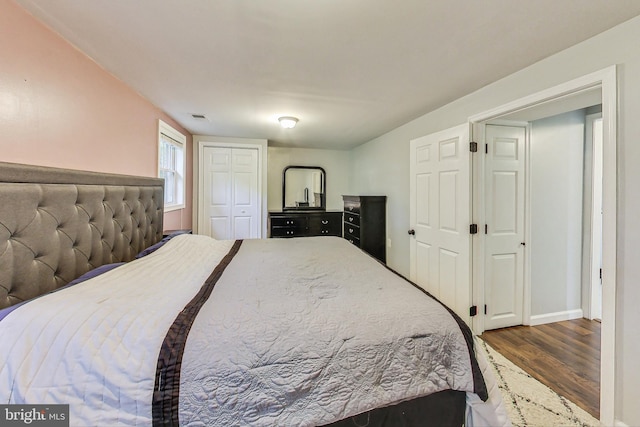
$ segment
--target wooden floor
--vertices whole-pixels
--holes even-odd
[[[531,327],[521,326],[487,331],[480,337],[501,354],[535,378],[588,412],[595,418],[599,418],[600,372],[600,322],[583,319],[579,319]]]

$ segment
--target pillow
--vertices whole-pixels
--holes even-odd
[[[167,235],[160,241],[155,244],[148,247],[136,255],[135,259],[141,258],[154,252],[168,242],[172,238],[182,234],[189,234],[192,232],[189,230],[178,230]]]

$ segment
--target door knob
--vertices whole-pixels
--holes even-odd
[[[408,234],[411,235],[415,235],[415,231],[414,229],[410,229],[409,231],[408,229]]]

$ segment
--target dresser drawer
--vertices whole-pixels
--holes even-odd
[[[345,211],[344,214],[344,221],[346,224],[350,224],[358,226],[360,225],[360,217],[358,214],[350,212]]]
[[[350,213],[354,213],[359,214],[360,212],[360,201],[358,200],[351,200],[345,199],[344,202],[344,209],[345,213],[349,212]]]
[[[332,236],[341,236],[342,232],[342,212],[332,212],[330,213],[326,213],[310,216],[309,221],[309,227],[311,235]]]
[[[344,237],[347,238],[360,239],[360,229],[359,227],[349,223],[344,222]]]
[[[345,234],[344,238],[351,243],[358,247],[360,247],[360,239],[352,237],[353,236],[346,236]]]
[[[294,217],[271,217],[271,227],[291,227],[293,228],[306,227],[307,218]]]
[[[304,236],[307,234],[305,229],[300,228],[300,229],[291,228],[283,227],[271,227],[271,237],[297,237]]]

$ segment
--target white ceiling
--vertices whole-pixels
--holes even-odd
[[[341,149],[348,149],[372,139],[464,95],[640,14],[640,0],[235,0],[15,0],[108,70],[195,134],[269,139],[271,145]],[[294,115],[300,120],[296,129],[285,130],[278,127],[277,116]],[[208,120],[194,120],[190,114],[205,114]]]

